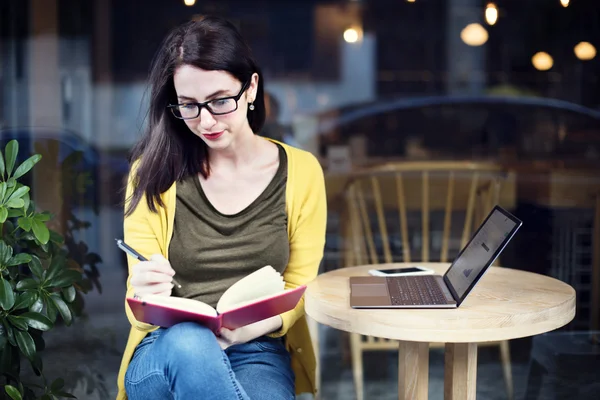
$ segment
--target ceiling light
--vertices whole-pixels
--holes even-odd
[[[544,52],[537,52],[532,58],[532,63],[534,67],[538,70],[542,71],[546,71],[552,68],[553,64],[553,59],[548,53]]]
[[[485,17],[486,21],[489,25],[493,25],[497,22],[498,16],[498,10],[495,4],[493,3],[488,3],[486,7],[485,13]]]
[[[595,47],[591,43],[587,42],[579,42],[574,48],[574,52],[578,59],[586,61],[595,58],[597,52]]]
[[[460,36],[464,43],[470,46],[480,46],[486,43],[488,39],[488,33],[486,29],[478,23],[471,23],[464,28],[461,32]]]

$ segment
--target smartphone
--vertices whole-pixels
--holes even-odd
[[[369,270],[369,274],[373,276],[400,276],[423,275],[434,274],[433,270],[419,266],[413,266],[413,267],[390,269],[373,269]]]

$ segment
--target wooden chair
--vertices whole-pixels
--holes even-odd
[[[364,171],[350,181],[346,189],[346,204],[349,223],[345,227],[345,266],[396,262],[427,261],[449,262],[468,241],[473,231],[498,201],[503,183],[508,175],[498,166],[492,164],[464,162],[408,162],[386,165]],[[363,400],[363,351],[398,351],[398,341],[351,334],[350,344],[354,381],[358,400]],[[484,343],[499,347],[505,381],[509,400],[513,398],[513,385],[508,341]],[[462,226],[452,225],[457,213],[464,214]],[[415,249],[420,251],[420,257],[412,257]],[[442,343],[431,345],[444,348]]]

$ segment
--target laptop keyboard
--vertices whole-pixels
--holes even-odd
[[[391,299],[392,305],[425,305],[448,304],[447,300],[435,277],[431,275],[424,275],[420,276],[390,277],[386,278]]]

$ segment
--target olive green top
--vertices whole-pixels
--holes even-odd
[[[169,260],[176,273],[175,278],[182,287],[181,289],[174,288],[174,295],[198,300],[215,307],[222,294],[234,283],[245,276],[267,265],[271,265],[275,270],[283,274],[289,260],[289,242],[285,199],[287,178],[287,157],[283,148],[279,145],[279,167],[266,189],[246,208],[237,214],[225,215],[216,210],[205,195],[198,176],[193,176],[177,182],[176,209],[173,235],[169,249]]]

